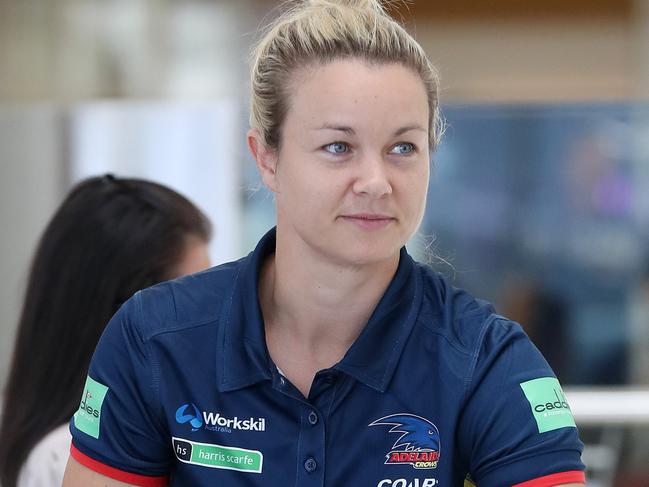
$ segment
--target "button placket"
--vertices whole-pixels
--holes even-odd
[[[298,451],[298,473],[297,484],[301,487],[324,487],[325,460],[325,422],[321,412],[314,403],[304,402],[300,420],[300,447]]]
[[[326,463],[325,454],[326,417],[321,410],[329,408],[334,392],[329,381],[317,375],[307,399],[286,379],[285,387],[281,387],[281,376],[275,378],[276,382],[274,388],[281,393],[300,402],[301,406],[298,418],[300,429],[296,461],[297,461],[297,472],[296,485],[303,487],[324,487]]]

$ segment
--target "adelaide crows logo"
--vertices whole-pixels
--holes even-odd
[[[385,464],[409,464],[418,469],[432,469],[437,467],[440,454],[440,435],[436,426],[427,419],[408,413],[400,413],[383,417],[372,422],[367,426],[391,426],[388,432],[401,434],[387,454]]]

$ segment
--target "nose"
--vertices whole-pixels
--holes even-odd
[[[392,187],[385,161],[380,157],[373,156],[366,159],[359,167],[359,173],[353,184],[353,190],[355,194],[369,196],[373,198],[379,198],[392,193]]]

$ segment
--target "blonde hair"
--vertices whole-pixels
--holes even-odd
[[[374,63],[399,63],[415,71],[421,78],[427,91],[429,110],[429,146],[433,151],[438,144],[443,131],[443,123],[439,109],[438,94],[439,84],[438,75],[422,48],[406,30],[387,13],[381,0],[295,0],[284,3],[285,11],[267,27],[266,32],[252,50],[250,126],[258,129],[268,147],[279,148],[281,140],[281,128],[288,110],[289,84],[294,70],[345,58],[356,58]]]

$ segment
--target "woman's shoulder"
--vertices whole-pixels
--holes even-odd
[[[198,273],[163,282],[138,292],[132,299],[134,302],[129,313],[136,313],[134,321],[138,324],[139,331],[145,339],[163,332],[190,327],[215,321],[224,302],[228,300],[234,288],[242,264],[245,259],[229,262]]]
[[[40,487],[59,486],[62,484],[63,476],[69,455],[71,437],[67,423],[58,427],[43,437],[32,450],[22,467],[18,481],[18,487]]]
[[[493,335],[498,335],[521,332],[519,325],[498,314],[492,303],[474,296],[464,289],[455,286],[449,279],[444,277],[429,267],[422,265],[424,301],[420,315],[420,322],[432,332],[443,335],[447,340],[461,350],[470,355],[476,355],[486,337]]]

